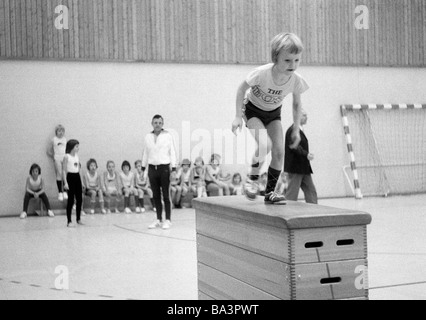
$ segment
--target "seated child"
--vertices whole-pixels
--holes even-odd
[[[90,213],[93,214],[95,213],[96,201],[96,196],[98,196],[102,214],[106,214],[106,211],[104,207],[104,202],[102,186],[101,179],[97,171],[98,167],[97,163],[95,159],[90,159],[87,163],[87,171],[85,175],[84,173],[83,180],[82,178],[85,191],[85,195],[90,196],[91,198],[91,206]]]
[[[104,174],[103,179],[103,190],[105,194],[108,205],[107,213],[111,213],[112,206],[111,205],[111,198],[114,197],[116,198],[114,210],[115,212],[119,213],[118,208],[117,209],[119,199],[121,195],[120,188],[120,180],[118,174],[115,170],[115,163],[111,160],[107,162],[107,170]]]
[[[178,174],[176,174],[175,177],[170,179],[170,197],[171,202],[175,209],[176,208],[181,208],[180,206],[180,202],[182,193],[182,189],[180,183],[180,179],[178,176]],[[180,170],[179,168],[178,171]]]
[[[232,181],[229,187],[231,195],[243,195],[244,193],[243,187],[242,178],[240,173],[235,173],[232,178]]]
[[[36,199],[40,198],[43,202],[46,208],[49,217],[55,217],[51,209],[49,201],[47,196],[44,190],[44,182],[41,176],[41,167],[37,164],[33,164],[30,168],[29,174],[30,174],[26,181],[26,190],[24,200],[23,211],[20,216],[21,219],[25,219],[27,216],[28,206],[31,197]]]
[[[221,180],[222,171],[220,165],[220,158],[213,154],[211,158],[210,164],[206,168],[205,180],[207,189],[210,193],[209,195],[211,196],[211,194],[217,192],[218,196],[222,196],[224,195],[229,196],[230,192],[228,184],[222,181],[223,177]]]
[[[137,191],[134,186],[135,178],[134,179],[134,174],[131,170],[131,166],[129,162],[127,161],[123,161],[122,166],[122,171],[120,174],[122,189],[122,193],[124,196],[124,204],[125,210],[124,208],[125,213],[132,213],[131,209],[130,208],[130,196],[136,196],[137,192]]]
[[[179,170],[177,175],[180,180],[180,186],[182,191],[181,195],[181,199],[179,205],[179,207],[181,207],[181,203],[182,201],[186,196],[191,188],[191,182],[190,180],[191,176],[191,172],[190,167],[191,163],[189,159],[184,159],[181,166],[180,170]]]
[[[135,182],[134,184],[137,192],[138,198],[138,204],[135,209],[136,213],[143,213],[145,212],[144,203],[144,195],[148,193],[149,199],[150,197],[152,207],[155,212],[155,207],[153,197],[153,193],[149,185],[149,182],[147,176],[143,170],[142,169],[142,161],[138,159],[135,163],[136,172],[135,175]]]
[[[202,158],[201,157],[197,157],[194,162],[194,166],[191,170],[190,180],[190,184],[192,189],[192,191],[196,196],[197,197],[201,198],[202,197],[207,197],[206,185],[205,180],[205,173],[204,162]]]
[[[232,176],[231,175],[229,172],[225,174],[225,172],[221,169],[219,174],[218,176],[218,180],[221,181],[230,181]],[[215,153],[211,156],[212,159],[216,159],[220,165],[221,162],[221,156],[219,154]]]

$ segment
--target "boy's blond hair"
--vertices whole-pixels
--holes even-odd
[[[304,49],[303,43],[298,36],[292,33],[281,33],[274,37],[271,43],[271,56],[273,64],[278,62],[278,56],[282,49],[286,52],[292,54],[300,54]]]

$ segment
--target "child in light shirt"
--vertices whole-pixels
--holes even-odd
[[[197,157],[194,162],[194,166],[191,170],[190,182],[192,190],[193,193],[199,198],[203,197],[207,197],[207,193],[205,179],[205,168],[203,159],[201,157]]]
[[[232,181],[229,187],[230,189],[231,195],[243,195],[244,193],[243,187],[242,178],[240,173],[235,173],[232,178]]]
[[[122,172],[120,174],[122,189],[122,193],[124,196],[124,204],[125,210],[124,208],[125,213],[132,213],[131,209],[130,208],[130,196],[134,196],[138,194],[136,189],[135,188],[134,184],[135,180],[134,174],[131,170],[131,166],[129,162],[127,161],[123,161],[121,168],[122,168]]]
[[[90,213],[95,214],[96,198],[98,196],[101,209],[101,213],[106,214],[106,211],[104,207],[103,189],[102,186],[101,178],[97,171],[98,167],[97,163],[95,159],[90,159],[87,163],[87,171],[83,177],[83,183],[85,190],[85,194],[91,198],[91,206]]]
[[[149,185],[149,180],[146,173],[142,168],[142,161],[138,159],[135,163],[136,172],[135,173],[135,181],[134,185],[137,192],[138,198],[138,203],[135,209],[136,213],[145,213],[144,200],[144,195],[147,194],[149,196],[153,210],[155,212],[155,207],[153,199],[153,193]]]
[[[115,197],[115,202],[114,211],[119,213],[118,208],[118,202],[121,195],[121,184],[119,176],[115,169],[115,165],[114,161],[110,160],[107,163],[107,170],[103,176],[103,190],[105,194],[108,205],[107,213],[112,213],[112,198]]]
[[[28,208],[30,199],[33,198],[37,199],[40,198],[43,202],[47,210],[49,217],[55,217],[51,210],[49,201],[47,196],[44,190],[44,182],[41,176],[41,167],[37,164],[33,164],[30,168],[29,174],[30,174],[26,181],[26,190],[24,200],[23,211],[20,216],[21,219],[25,219],[27,216]]]

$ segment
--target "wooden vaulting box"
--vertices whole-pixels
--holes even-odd
[[[371,216],[367,213],[290,201],[286,206],[265,205],[262,198],[252,202],[240,197],[214,197],[193,200],[196,213],[199,299],[236,299],[240,300],[273,299],[297,300],[302,299],[368,299],[367,225],[371,223]]]

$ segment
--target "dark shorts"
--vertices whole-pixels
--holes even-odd
[[[97,195],[98,193],[99,192],[93,189],[86,189],[85,194],[87,196],[91,196],[91,191],[95,191]]]
[[[209,181],[205,180],[206,186],[207,187],[211,184],[215,183],[213,181]]]
[[[281,122],[281,111],[282,107],[281,106],[276,109],[272,111],[264,111],[260,109],[255,106],[249,101],[245,104],[245,109],[244,113],[246,124],[247,124],[250,119],[253,118],[258,118],[264,125],[265,126],[269,125],[270,123],[276,120],[280,120]]]

